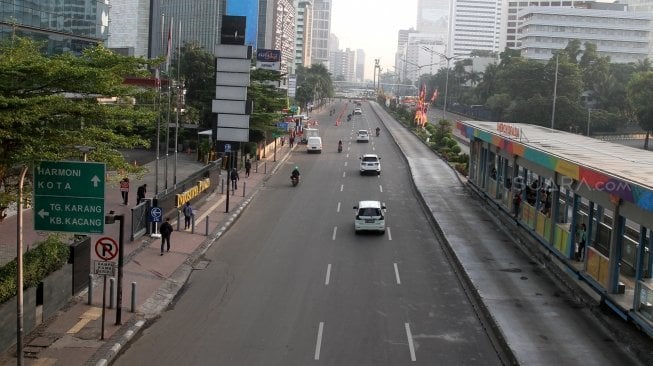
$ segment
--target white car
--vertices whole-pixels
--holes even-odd
[[[353,115],[362,115],[362,109],[359,107],[355,107],[353,111]]]
[[[356,214],[354,224],[355,233],[357,234],[362,231],[374,231],[383,234],[385,231],[385,217],[384,212],[386,208],[380,201],[368,200],[360,201],[357,206],[354,206],[354,210],[356,210]]]
[[[321,137],[313,136],[312,137],[308,137],[307,144],[307,152],[310,153],[321,153],[322,151],[322,141]]]
[[[369,134],[367,130],[359,130],[357,133],[356,141],[359,142],[369,142]]]
[[[362,175],[369,172],[374,173],[377,175],[381,175],[381,168],[380,157],[375,154],[365,154],[360,157],[361,162],[360,163],[360,174]]]

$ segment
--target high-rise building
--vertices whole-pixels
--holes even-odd
[[[313,24],[312,35],[311,64],[322,64],[329,68],[329,40],[331,25],[331,0],[314,0],[313,7]]]
[[[565,0],[561,1],[539,0],[529,0],[525,1],[509,1],[504,3],[505,8],[502,12],[501,31],[502,37],[499,50],[503,51],[506,47],[511,48],[518,48],[522,46],[517,39],[518,35],[517,32],[521,25],[521,22],[517,15],[520,10],[529,7],[573,7],[577,4],[586,2],[586,0]]]
[[[0,1],[0,39],[7,39],[15,33],[22,36],[45,42],[45,48],[49,54],[56,54],[66,52],[80,53],[85,48],[105,43],[108,37],[109,25],[109,5],[108,0],[69,0],[65,2],[58,0],[43,0],[39,1],[19,0]]]
[[[109,34],[107,47],[114,51],[124,55],[142,57],[148,57],[150,26],[150,8],[151,0],[111,0],[109,15],[110,30]]]
[[[450,13],[450,0],[418,0],[417,7],[417,31],[421,33],[433,34],[446,40],[447,38]]]
[[[471,51],[478,50],[496,52],[500,52],[501,28],[502,0],[453,0],[453,16],[450,36],[449,47],[446,52],[448,56],[465,56],[469,55]]]
[[[348,48],[345,50],[338,50],[331,52],[330,71],[334,80],[352,82],[356,81],[356,52]]]
[[[417,33],[417,30],[411,28],[407,30],[405,29],[399,30],[398,33],[397,50],[395,53],[395,70],[399,75],[400,79],[404,80],[405,76],[405,63],[404,59],[406,58],[406,45],[408,42],[409,35],[413,33]]]
[[[281,74],[294,73],[295,47],[295,10],[294,5],[291,0],[275,0],[275,7],[273,15],[273,29],[270,47],[264,47],[281,51]]]
[[[224,13],[224,9],[220,7],[220,2],[213,0],[152,0],[152,11],[149,58],[165,55],[167,44],[167,35],[172,26],[171,37],[174,49],[187,42],[196,42],[209,53],[213,54],[215,45],[220,42],[220,31],[221,17]],[[181,32],[178,31],[181,26]]]
[[[356,56],[355,77],[356,81],[361,82],[365,81],[365,53],[363,49],[357,49],[356,52]]]
[[[439,68],[446,65],[446,59],[443,64],[443,59],[434,52],[444,53],[444,42],[436,40],[436,38],[433,34],[413,33],[409,35],[406,45],[404,48],[404,57],[401,61],[401,69],[399,69],[399,75],[401,80],[409,80],[413,82],[417,81],[421,75],[430,74],[435,74]],[[435,51],[430,52],[426,50]]]
[[[310,68],[311,56],[312,28],[313,10],[312,0],[294,0],[296,12],[295,46],[295,68],[300,65]]]
[[[598,56],[609,56],[611,61],[615,63],[630,63],[647,58],[651,53],[651,34],[653,30],[653,13],[646,12],[636,13],[627,11],[575,8],[530,7],[521,10],[518,14],[522,26],[518,30],[518,41],[522,43],[520,48],[522,56],[530,59],[543,60],[550,60],[556,50],[564,49],[571,40],[577,39],[583,44],[587,42],[596,44]]]

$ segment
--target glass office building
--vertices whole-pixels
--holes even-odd
[[[79,53],[85,48],[106,42],[108,34],[108,15],[109,7],[108,0],[42,0],[38,1],[20,0],[0,0],[0,39],[7,39],[14,34],[27,37],[44,42],[48,54],[53,54],[67,52]]]

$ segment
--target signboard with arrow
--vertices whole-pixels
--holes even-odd
[[[34,226],[36,231],[52,231],[78,233],[96,234],[104,232],[105,167],[105,163],[85,162],[64,162],[42,161],[34,167]]]

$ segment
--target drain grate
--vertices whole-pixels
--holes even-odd
[[[201,260],[196,263],[193,268],[195,270],[201,270],[206,269],[210,262],[207,260]]]

